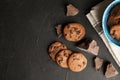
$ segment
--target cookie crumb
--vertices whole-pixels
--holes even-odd
[[[117,70],[115,68],[112,63],[110,64],[108,64],[107,67],[105,74],[105,77],[108,78],[113,77],[119,74]]]
[[[67,11],[66,16],[74,16],[78,14],[79,12],[79,10],[71,4],[70,4],[68,5],[67,6]]]

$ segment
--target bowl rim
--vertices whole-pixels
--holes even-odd
[[[103,14],[102,21],[103,33],[104,31],[105,36],[109,42],[110,42],[120,47],[120,40],[117,40],[113,38],[112,37],[109,32],[108,29],[109,28],[107,24],[107,20],[108,20],[109,13],[114,6],[120,3],[120,0],[116,0],[112,2],[108,5]]]

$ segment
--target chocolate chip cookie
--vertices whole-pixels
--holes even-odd
[[[48,51],[51,58],[55,61],[55,57],[56,55],[60,50],[67,49],[66,45],[60,42],[55,42],[53,43],[49,46],[49,50]]]
[[[70,23],[66,25],[63,31],[65,39],[72,42],[77,42],[81,40],[82,38],[83,40],[83,36],[84,38],[86,31],[85,33],[85,29],[83,25],[79,23]]]
[[[59,52],[58,53],[56,56],[56,61],[58,64],[59,65],[63,68],[68,68],[68,57],[71,55],[72,51],[70,50],[65,49],[67,50],[62,50]]]
[[[120,40],[120,25],[115,25],[111,27],[110,32],[111,36],[115,39]]]
[[[110,27],[115,25],[120,24],[120,4],[118,4],[114,7],[113,8],[110,12],[110,14],[108,18],[108,26]]]
[[[83,70],[83,68],[84,70],[87,65],[87,59],[83,54],[79,53],[73,53],[68,60],[68,63],[69,69],[73,71],[74,72],[79,72]]]

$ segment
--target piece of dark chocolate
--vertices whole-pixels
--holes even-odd
[[[82,40],[78,46],[80,48],[86,49],[87,50],[91,41],[92,40],[85,39],[83,40]]]
[[[107,67],[105,74],[105,77],[108,78],[113,77],[119,74],[118,72],[113,65],[114,64],[108,64]]]
[[[59,24],[55,26],[56,32],[58,36],[59,39],[62,35],[62,26],[63,25]]]
[[[87,50],[91,52],[92,54],[97,55],[98,55],[99,50],[99,46],[98,46],[96,41],[95,40],[91,40],[93,41],[89,44],[89,46]]]
[[[98,72],[100,70],[103,64],[103,59],[98,57],[97,56],[94,60],[95,66],[95,68]]]
[[[96,41],[94,40],[90,41],[90,40],[82,42],[78,45],[78,47],[77,48],[86,52],[91,53],[94,55],[98,55],[99,50],[99,46],[98,46]]]
[[[74,16],[78,14],[79,12],[79,10],[71,4],[70,4],[68,5],[67,6],[67,11],[66,16]]]

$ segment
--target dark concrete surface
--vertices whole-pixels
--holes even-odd
[[[90,9],[93,6],[103,0],[0,0],[0,80],[120,80],[120,75],[117,76],[109,79],[106,79],[104,75],[106,64],[106,63],[111,62],[112,62],[118,71],[120,71],[120,69],[115,62],[110,54],[102,41],[90,24],[85,15]],[[100,51],[98,56],[104,59],[105,63],[103,67],[99,72],[95,71],[93,64],[93,60],[95,56],[89,54],[79,50],[75,48],[76,43],[72,43],[67,41],[62,37],[63,38],[58,39],[54,29],[54,26],[59,23],[65,24],[71,22],[79,22],[85,26],[87,33],[86,32],[86,37],[88,37],[92,39],[95,39],[100,47]],[[76,52],[81,52],[86,56],[88,60],[88,64],[86,68],[86,69],[81,72],[75,73],[67,69],[60,68],[55,62],[51,60],[47,52],[48,46],[52,41],[60,41],[64,43],[68,46],[68,48]],[[66,10],[65,6],[69,3],[71,3],[75,6],[80,10],[79,14],[73,17],[67,17],[65,16]]]

